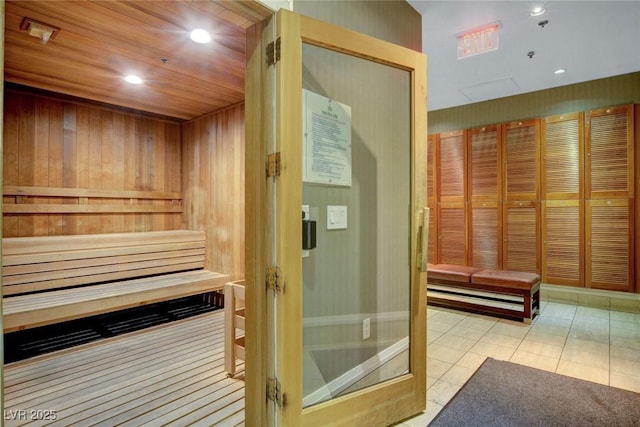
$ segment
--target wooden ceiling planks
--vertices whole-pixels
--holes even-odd
[[[268,10],[254,2],[232,3],[203,1],[15,1],[7,0],[5,8],[5,81],[183,120],[188,120],[242,101],[244,97],[245,29],[268,15]],[[60,32],[45,45],[19,28],[24,16],[61,28]],[[188,31],[196,27],[208,28],[212,34],[212,43],[200,46],[188,39]],[[123,76],[130,73],[138,73],[146,82],[140,86],[131,86],[123,81]]]

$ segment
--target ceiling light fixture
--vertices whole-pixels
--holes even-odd
[[[208,43],[211,41],[211,37],[210,33],[206,30],[199,28],[192,30],[189,35],[190,39],[195,42],[197,43],[204,44]]]
[[[563,74],[567,71],[565,70],[567,69],[561,68],[554,70],[554,74],[558,75]]]
[[[123,79],[130,84],[139,85],[143,83],[143,81],[139,76],[135,75],[128,75]]]
[[[538,16],[539,16],[545,13],[545,8],[544,8],[540,6],[539,6],[532,8],[529,14],[533,17]]]

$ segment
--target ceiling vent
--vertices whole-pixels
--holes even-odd
[[[22,30],[27,31],[30,36],[35,37],[41,40],[42,44],[46,44],[50,40],[54,38],[56,34],[60,31],[60,28],[25,17],[22,21],[20,28]]]

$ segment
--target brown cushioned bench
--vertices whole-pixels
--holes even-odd
[[[3,324],[5,332],[10,332],[177,298],[221,290],[229,279],[228,275],[205,270],[205,236],[203,231],[174,230],[165,231],[80,235],[6,238],[2,239],[3,251],[2,285],[3,289]]]
[[[526,323],[530,323],[539,312],[540,304],[540,276],[534,273],[500,270],[495,270],[445,264],[428,265],[427,300],[429,304],[438,306],[462,309],[491,314],[516,319],[521,319]]]

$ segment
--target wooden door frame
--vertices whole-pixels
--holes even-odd
[[[269,341],[266,321],[259,322],[266,316],[267,292],[264,282],[271,249],[267,244],[268,231],[261,217],[267,214],[266,180],[277,180],[279,197],[277,203],[276,235],[289,235],[276,243],[278,278],[277,340],[285,348],[302,348],[301,322],[295,325],[287,324],[288,319],[302,319],[300,282],[302,277],[300,250],[301,229],[289,225],[300,221],[300,207],[302,198],[301,161],[302,157],[300,144],[290,144],[282,151],[282,141],[299,140],[301,135],[302,42],[308,43],[404,69],[410,72],[412,90],[411,109],[417,119],[411,121],[412,171],[412,193],[411,255],[417,255],[421,211],[426,204],[425,166],[426,162],[426,58],[420,53],[281,9],[275,19],[276,33],[272,39],[254,37],[255,42],[247,50],[246,137],[246,183],[247,187],[246,252],[247,312],[246,425],[265,425],[270,414],[265,403],[266,377],[272,363],[283,368],[277,374],[282,388],[280,397],[282,405],[278,413],[279,425],[327,425],[327,410],[333,418],[349,424],[366,416],[367,423],[385,425],[423,411],[426,403],[426,273],[420,271],[415,262],[411,272],[411,326],[410,373],[387,382],[302,410],[302,353],[294,357],[278,353],[277,360],[267,362]],[[265,178],[266,157],[269,152],[266,141],[274,135],[264,127],[270,121],[265,112],[271,99],[265,96],[269,86],[266,75],[273,69],[277,70],[276,118],[280,132],[276,138],[280,159],[281,177]],[[281,59],[275,66],[267,66],[264,51],[268,42],[279,38]]]

